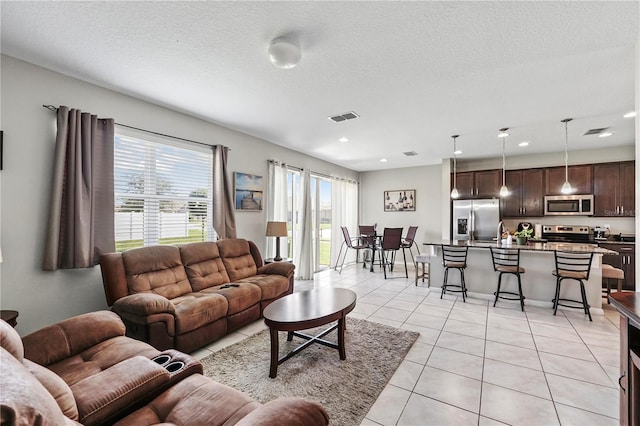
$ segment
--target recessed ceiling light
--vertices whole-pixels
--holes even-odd
[[[632,111],[623,115],[624,118],[632,118],[636,116],[636,111]]]
[[[519,143],[518,146],[523,147],[524,147],[528,146],[530,142],[528,141],[523,141]]]
[[[454,154],[459,155],[463,153],[464,152],[460,150],[456,150],[454,153]]]
[[[598,137],[602,138],[611,136],[612,135],[614,134],[611,132],[603,132],[599,134]]]
[[[383,158],[379,161],[382,162],[387,162],[387,159],[385,158]]]
[[[341,137],[339,140],[339,142],[348,142],[349,140],[349,139],[345,137]]]

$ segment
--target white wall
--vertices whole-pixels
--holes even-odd
[[[419,167],[365,172],[360,173],[360,224],[370,224],[377,223],[379,232],[385,227],[404,227],[406,231],[407,226],[418,226],[416,238],[419,245],[426,241],[441,240],[442,214],[442,182],[441,165],[431,165]],[[384,212],[383,191],[405,190],[416,189],[416,212]]]
[[[49,198],[55,137],[55,113],[42,108],[41,104],[64,105],[114,119],[119,123],[212,144],[222,144],[230,147],[229,170],[267,176],[267,159],[274,158],[299,167],[309,168],[316,172],[357,180],[358,173],[211,123],[43,69],[7,56],[1,56],[1,124],[4,131],[4,168],[0,185],[2,200],[0,207],[0,231],[3,259],[0,271],[0,308],[19,310],[17,330],[23,335],[41,327],[77,314],[107,308],[103,291],[99,267],[83,270],[45,272],[41,269],[44,234]],[[266,212],[237,212],[236,218],[239,237],[254,240],[263,250]]]

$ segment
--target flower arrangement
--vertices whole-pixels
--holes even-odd
[[[522,237],[529,238],[532,236],[533,232],[533,230],[531,229],[524,229],[520,231],[516,231],[514,234],[515,237]]]

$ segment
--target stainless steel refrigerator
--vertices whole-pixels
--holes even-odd
[[[474,199],[472,200],[457,200],[453,201],[452,239],[457,240],[477,240],[490,241],[496,238],[498,224],[500,220],[499,199]]]

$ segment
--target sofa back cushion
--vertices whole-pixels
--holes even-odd
[[[130,294],[143,293],[155,293],[167,298],[172,299],[191,292],[191,287],[181,260],[179,249],[174,246],[151,246],[134,249],[123,252],[122,258]]]
[[[249,241],[242,239],[225,239],[217,242],[219,252],[229,277],[232,282],[257,274],[257,267],[250,250]]]
[[[206,288],[217,286],[230,282],[230,278],[221,259],[218,247],[215,242],[200,242],[198,243],[191,243],[180,247],[180,255],[193,291],[197,292]]]

